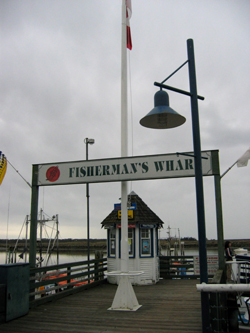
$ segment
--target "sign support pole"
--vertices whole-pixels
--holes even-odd
[[[37,182],[38,174],[38,165],[33,165],[32,185],[31,202],[31,211],[30,216],[31,214],[30,227],[30,243],[29,260],[30,266],[31,268],[35,268],[36,264],[36,260],[37,234],[37,222],[38,206],[38,202],[39,186],[37,185],[38,181]]]
[[[222,205],[221,184],[220,168],[219,163],[219,155],[218,151],[213,151],[212,154],[212,159],[213,167],[212,165],[214,177],[215,197],[216,209],[217,227],[218,249],[219,265],[219,269],[224,271],[225,269],[224,247],[224,235]]]

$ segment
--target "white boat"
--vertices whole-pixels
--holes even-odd
[[[248,254],[248,250],[245,248],[238,248],[234,250],[235,255],[247,255]]]

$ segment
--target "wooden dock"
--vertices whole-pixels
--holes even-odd
[[[187,333],[202,332],[200,293],[196,291],[196,285],[200,280],[161,280],[156,285],[144,286],[135,286],[134,288],[139,304],[143,306],[135,312],[119,311],[107,311],[112,303],[117,287],[106,283],[91,289],[86,290],[59,300],[42,305],[35,308],[31,309],[27,315],[4,324],[0,324],[0,332],[16,333],[27,332],[110,332],[136,332],[134,333],[142,332],[149,333],[156,332]]]

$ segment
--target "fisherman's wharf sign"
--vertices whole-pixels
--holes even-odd
[[[37,183],[32,185],[44,186],[51,185],[75,184],[84,183],[113,182],[120,181],[127,181],[153,179],[175,178],[182,177],[195,177],[195,166],[193,152],[188,153],[181,153],[130,157],[79,161],[42,164],[37,165],[38,167]],[[202,151],[202,171],[204,176],[210,176],[214,174],[212,167],[212,151]]]

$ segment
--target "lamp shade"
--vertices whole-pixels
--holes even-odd
[[[157,129],[161,129],[172,128],[182,125],[186,120],[186,118],[182,116],[175,111],[169,107],[169,97],[166,91],[161,90],[156,92],[154,98],[154,107],[145,117],[140,120],[140,124],[145,127]]]

